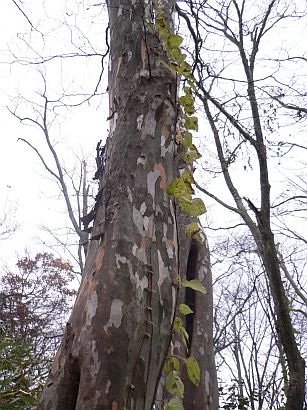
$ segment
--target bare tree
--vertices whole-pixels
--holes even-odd
[[[274,318],[277,335],[287,359],[288,379],[286,387],[287,395],[286,409],[302,409],[304,405],[304,361],[297,346],[282,278],[282,269],[272,227],[271,208],[271,177],[270,146],[267,139],[277,128],[274,120],[276,101],[272,98],[267,102],[267,84],[270,79],[276,84],[280,73],[272,66],[273,58],[265,58],[264,42],[277,26],[290,19],[297,19],[306,17],[306,5],[299,2],[289,4],[276,0],[266,2],[264,8],[254,8],[254,2],[230,0],[225,2],[211,1],[204,3],[190,2],[184,7],[176,6],[179,14],[186,22],[194,43],[194,73],[197,83],[194,91],[203,106],[216,150],[219,167],[230,196],[230,201],[198,185],[199,189],[223,207],[239,216],[249,228],[264,266],[274,307]],[[235,171],[238,165],[245,169],[258,169],[253,191],[245,189],[241,187]],[[222,47],[216,47],[219,40]],[[202,38],[207,38],[204,44]],[[265,67],[264,61],[269,61]],[[277,65],[280,70],[280,62]]]
[[[15,204],[11,202],[7,199],[4,204],[4,208],[0,217],[0,240],[4,240],[9,238],[10,237],[15,233],[18,228],[18,225],[14,219],[15,219],[16,208],[16,204]]]
[[[27,114],[23,116],[19,113],[22,109],[19,103],[13,110],[9,108],[9,110],[22,124],[29,125],[33,125],[37,127],[45,143],[45,147],[40,144],[38,149],[29,139],[21,138],[18,139],[32,149],[40,161],[44,169],[51,178],[57,185],[64,200],[65,206],[71,225],[68,231],[72,232],[74,237],[77,236],[78,240],[77,251],[77,257],[74,251],[70,252],[71,257],[78,263],[81,275],[83,273],[84,265],[84,259],[88,248],[90,228],[88,227],[91,220],[86,218],[89,213],[93,198],[92,194],[93,184],[90,186],[86,160],[77,159],[78,169],[69,170],[67,166],[60,158],[55,140],[52,136],[52,125],[56,120],[58,115],[56,111],[57,106],[62,104],[60,100],[53,101],[48,98],[46,78],[42,75],[43,85],[43,90],[40,96],[42,102],[38,104],[30,101],[26,101],[28,105],[32,106],[33,114]],[[62,238],[60,233],[53,230],[49,226],[44,226],[43,229],[49,232],[55,239],[61,245],[67,249],[69,248]],[[71,242],[75,243],[74,238]]]
[[[214,324],[215,334],[214,339],[217,356],[217,363],[221,389],[221,408],[264,409],[276,409],[283,405],[285,397],[283,391],[284,375],[287,371],[281,347],[274,326],[274,314],[270,301],[269,292],[262,265],[257,249],[250,235],[240,237],[233,234],[232,238],[225,236],[224,241],[218,240],[216,246],[212,248],[211,253],[213,261],[217,259],[217,270],[221,273],[215,278],[214,287],[217,295],[214,307]],[[304,338],[305,331],[298,326],[299,321],[295,320],[295,327]],[[292,295],[287,286],[288,305],[293,303]]]

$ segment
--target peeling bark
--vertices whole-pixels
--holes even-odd
[[[177,157],[174,139],[176,119],[176,78],[161,62],[166,56],[158,36],[145,31],[145,11],[141,3],[134,0],[109,1],[110,39],[111,51],[109,69],[110,131],[106,146],[106,160],[104,172],[100,182],[103,195],[97,210],[92,235],[94,239],[90,244],[79,293],[60,348],[52,367],[50,375],[37,408],[64,410],[123,409],[148,410],[152,407],[165,356],[168,350],[176,301],[177,279],[181,265],[187,265],[188,253],[178,255],[184,247],[179,246],[178,239],[183,234],[177,232],[176,212],[172,199],[166,193],[167,186],[177,175]],[[206,316],[206,309],[212,309],[211,294],[206,301],[199,302],[194,321],[192,349],[203,359],[209,354],[210,363],[203,363],[204,386],[213,386],[206,396],[214,395],[216,383],[214,366],[211,329],[212,323],[208,326],[203,322],[212,318],[210,311]],[[209,258],[207,253],[197,267],[198,275],[211,287]],[[171,3],[165,3],[167,16],[171,14]],[[201,353],[196,343],[201,343],[205,354]],[[216,409],[202,405],[202,409]]]

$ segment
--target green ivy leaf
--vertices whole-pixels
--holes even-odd
[[[198,118],[194,116],[185,116],[185,127],[187,130],[191,130],[198,131]]]
[[[187,225],[185,229],[185,233],[187,237],[192,237],[198,233],[199,233],[201,229],[198,223],[194,221],[194,222],[191,223]]]
[[[194,105],[194,99],[192,95],[190,94],[186,95],[184,95],[179,98],[179,102],[182,107],[183,107],[185,112],[187,115],[191,115],[194,114],[195,110]]]
[[[182,143],[184,147],[191,148],[195,147],[192,143],[192,135],[191,133],[187,131],[187,133],[186,131],[183,137]]]
[[[174,34],[169,36],[168,35],[167,42],[167,49],[172,50],[178,48],[179,48],[183,41],[183,39],[180,35]]]
[[[185,328],[183,327],[181,319],[178,317],[176,317],[174,321],[173,329],[181,338],[186,348],[187,348],[187,342],[189,338],[188,334]]]
[[[191,65],[190,65],[185,61],[177,67],[177,73],[185,77],[189,77],[191,73],[192,67]]]
[[[154,23],[148,23],[147,28],[147,30],[151,33],[155,32],[154,31]]]
[[[202,199],[200,198],[188,199],[190,198],[181,197],[177,197],[179,208],[188,215],[192,217],[196,217],[201,215],[205,213],[206,212],[206,208]]]
[[[192,289],[196,291],[198,291],[204,294],[206,294],[208,293],[207,290],[198,279],[193,279],[189,281],[184,279],[185,280],[182,280],[181,284],[183,287],[187,287]]]
[[[188,83],[192,90],[195,90],[193,91],[197,92],[197,88],[195,84],[195,80],[196,81],[194,77],[190,76],[187,82],[188,82]]]
[[[182,381],[178,372],[176,371],[171,371],[166,378],[165,385],[166,390],[171,394],[173,394],[181,398],[183,398],[184,394],[184,385]]]
[[[166,374],[170,373],[172,371],[179,371],[180,366],[179,363],[178,359],[174,357],[169,357],[171,358],[167,358],[165,366],[165,370]]]
[[[195,184],[195,181],[192,174],[188,171],[184,171],[181,176],[181,179],[186,183],[191,184]]]
[[[172,60],[176,61],[179,65],[183,63],[185,59],[186,55],[183,54],[179,48],[175,48],[168,51],[168,56],[170,60]]]
[[[197,360],[192,356],[187,359],[186,359],[184,363],[185,363],[187,369],[187,373],[190,380],[194,385],[198,386],[198,385],[200,381],[200,369]]]
[[[193,311],[188,305],[184,304],[180,304],[179,306],[179,310],[181,314],[186,315],[193,313]]]
[[[166,191],[168,195],[172,195],[176,197],[177,198],[181,198],[186,200],[190,200],[191,199],[191,195],[193,191],[192,187],[181,178],[175,178],[169,185]]]
[[[163,12],[159,12],[157,16],[156,22],[158,31],[160,36],[162,39],[166,39],[168,37],[169,33],[168,27],[166,21],[166,17],[164,13]]]
[[[182,154],[182,158],[184,162],[188,164],[193,162],[200,158],[201,158],[201,154],[198,151],[196,147],[192,144],[191,146],[186,148],[185,152]]]
[[[186,95],[192,95],[192,88],[187,86],[185,86],[184,85],[183,90]],[[188,83],[190,82],[189,80]]]
[[[177,397],[174,398],[173,398],[164,406],[164,410],[184,410],[184,408],[181,400]]]
[[[204,240],[204,236],[200,234],[202,233],[201,230],[199,232],[194,235],[193,234],[193,239],[194,239],[201,244],[203,244]]]

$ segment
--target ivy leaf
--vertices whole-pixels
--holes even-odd
[[[166,360],[165,369],[166,374],[170,373],[172,371],[179,371],[179,367],[180,368],[178,359],[174,357],[171,357]]]
[[[181,177],[183,180],[185,182],[189,184],[195,184],[195,181],[192,174],[188,171],[184,171],[181,176]]]
[[[198,233],[199,233],[201,229],[198,223],[194,221],[194,222],[191,223],[187,225],[185,229],[185,233],[187,237],[192,237]]]
[[[177,198],[181,198],[186,200],[190,200],[191,199],[191,195],[193,191],[192,187],[181,178],[175,178],[169,185],[166,191],[168,195],[172,195],[176,197]]]
[[[183,39],[180,35],[174,34],[169,36],[168,35],[167,42],[167,47],[169,50],[173,50],[174,49],[179,48],[183,41]]]
[[[192,143],[192,135],[189,131],[185,132],[182,142],[183,146],[188,148],[192,148],[195,146]]]
[[[204,236],[202,234],[201,229],[199,232],[193,235],[193,239],[194,239],[201,244],[205,243],[204,242]]]
[[[200,154],[195,146],[195,145],[191,144],[193,145],[187,147],[185,151],[182,155],[182,158],[185,163],[189,163],[188,164],[193,162],[200,158],[201,158],[201,154]]]
[[[192,95],[192,88],[187,86],[185,86],[184,85],[183,90],[186,95]],[[190,81],[187,82],[190,83]]]
[[[206,294],[208,293],[207,290],[198,279],[193,279],[189,281],[184,279],[183,281],[182,279],[181,285],[184,287],[190,288],[196,291],[198,291],[204,294]]]
[[[193,199],[192,200],[192,207],[190,210],[190,216],[199,216],[207,212],[204,202],[201,198],[195,198]]]
[[[158,31],[160,36],[162,39],[166,39],[167,38],[169,33],[166,21],[166,17],[164,13],[163,12],[159,12],[157,16],[156,22]]]
[[[194,105],[194,99],[191,93],[187,95],[184,95],[179,98],[179,102],[182,107],[184,108],[185,112],[187,115],[191,115],[194,114],[195,110]]]
[[[196,92],[197,92],[197,88],[195,84],[195,80],[196,81],[194,77],[190,76],[188,80],[188,83],[191,88],[192,89]]]
[[[175,48],[168,51],[168,57],[172,60],[176,61],[179,65],[182,64],[185,59],[186,56],[183,54],[179,48]]]
[[[192,70],[192,66],[190,65],[185,61],[177,67],[177,73],[185,77],[189,77]]]
[[[184,409],[183,405],[181,401],[178,397],[174,397],[176,398],[172,398],[164,407],[164,410],[184,410]]]
[[[198,385],[200,381],[200,369],[197,360],[192,356],[187,359],[186,359],[184,363],[185,363],[187,369],[187,373],[190,380],[194,385],[198,386]]]
[[[198,118],[194,116],[186,116],[185,119],[185,127],[187,130],[191,130],[198,131]]]
[[[174,321],[173,329],[181,338],[186,348],[187,348],[187,342],[189,338],[188,334],[185,328],[183,327],[181,319],[178,317],[176,317]]]
[[[147,26],[148,31],[151,33],[155,32],[154,31],[154,24],[153,23],[149,23]]]
[[[184,394],[184,385],[182,381],[178,372],[177,371],[173,371],[168,374],[168,375],[165,382],[165,387],[167,391],[168,392],[177,396],[181,398],[183,398]]]
[[[188,305],[184,304],[180,304],[179,306],[179,310],[181,314],[186,315],[193,313],[193,311]]]
[[[181,197],[177,197],[179,208],[188,215],[192,217],[196,217],[201,215],[205,213],[206,212],[206,208],[202,199],[200,198],[188,199],[190,198]]]

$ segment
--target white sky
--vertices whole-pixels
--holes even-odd
[[[0,257],[4,263],[15,263],[15,253],[22,255],[25,248],[34,253],[41,249],[39,237],[48,243],[48,239],[38,227],[43,224],[60,228],[67,223],[65,212],[58,199],[58,191],[54,183],[51,183],[34,152],[17,139],[21,137],[28,140],[48,157],[48,152],[44,149],[43,136],[35,126],[23,126],[7,111],[7,106],[13,110],[18,105],[20,115],[28,115],[33,117],[33,111],[30,104],[25,103],[20,97],[24,97],[35,103],[41,104],[42,100],[39,94],[43,89],[43,83],[40,71],[46,76],[49,99],[57,99],[63,92],[78,93],[91,93],[95,87],[101,68],[100,57],[86,58],[49,62],[46,69],[41,66],[11,64],[15,59],[13,54],[21,58],[32,58],[36,56],[22,38],[35,44],[36,49],[41,49],[45,55],[81,51],[69,44],[71,37],[77,46],[83,46],[84,40],[80,34],[80,29],[88,31],[92,41],[101,46],[95,52],[104,52],[104,16],[95,17],[96,24],[92,24],[90,19],[83,18],[87,11],[85,6],[80,9],[82,2],[64,2],[59,0],[51,2],[27,2],[32,11],[28,15],[34,25],[39,21],[39,29],[43,33],[50,32],[45,37],[33,30],[29,36],[30,27],[26,19],[18,10],[11,0],[5,0],[0,3],[0,140],[1,144],[0,157],[0,213],[4,211],[6,203],[17,204],[16,220],[21,225],[16,234],[8,240],[0,241]],[[57,109],[58,116],[50,131],[51,138],[55,142],[60,157],[67,168],[72,169],[76,163],[76,156],[82,158],[94,153],[98,140],[106,138],[107,126],[106,69],[104,77],[104,83],[100,90],[104,95],[95,97],[90,104],[83,104],[81,108]],[[62,25],[64,17],[68,19],[75,19],[76,26],[71,33]],[[65,12],[74,6],[74,13],[79,8],[79,15],[75,18],[73,14]],[[75,102],[80,101],[78,97],[71,101]],[[86,25],[91,24],[90,30]],[[57,28],[53,33],[52,27]],[[95,155],[91,155],[92,162]],[[76,20],[82,20],[82,24]]]
[[[48,179],[35,154],[21,142],[17,142],[18,137],[27,138],[44,153],[48,155],[43,147],[42,136],[35,127],[23,126],[8,112],[6,105],[14,110],[17,100],[20,114],[33,115],[33,109],[18,97],[24,97],[35,103],[42,103],[39,95],[43,88],[42,73],[46,76],[48,95],[51,99],[57,99],[62,93],[91,93],[95,87],[101,68],[101,57],[53,60],[46,67],[13,63],[15,55],[24,62],[39,57],[30,46],[35,43],[35,49],[46,56],[62,53],[87,52],[105,53],[105,39],[106,15],[101,11],[101,7],[89,7],[91,1],[29,0],[25,5],[32,11],[27,13],[34,25],[38,27],[39,32],[31,30],[28,22],[18,10],[11,0],[3,0],[0,4],[0,153],[0,213],[3,209],[7,199],[17,203],[17,220],[21,227],[10,240],[0,242],[0,259],[14,261],[16,252],[22,254],[25,247],[36,252],[40,242],[37,238],[44,236],[38,226],[44,224],[54,227],[65,225],[65,211],[57,197],[58,192]],[[104,95],[93,98],[91,105],[83,104],[81,108],[57,109],[59,116],[50,131],[53,141],[58,143],[59,153],[68,168],[72,169],[75,163],[74,153],[80,157],[94,153],[97,141],[106,137],[108,124],[106,120],[108,107],[106,91],[106,78],[107,72],[105,68],[104,83],[100,90]],[[292,26],[291,36],[285,36],[280,44],[289,46],[292,51],[296,48],[300,49],[305,40],[302,34],[306,28],[306,24]],[[240,175],[240,187],[248,197],[252,197],[257,183],[249,170],[242,172],[243,164],[237,164],[236,168]],[[233,217],[228,215],[212,201],[206,199],[208,210],[205,220],[214,221],[215,226],[226,219],[230,221]],[[206,173],[201,182],[210,184],[212,190],[219,193],[227,199],[223,184]],[[208,145],[206,136],[209,132],[201,119],[201,129],[198,136],[204,149],[204,159],[209,158],[212,148]],[[270,37],[266,46],[269,51],[278,43],[276,37]],[[280,172],[274,172],[272,180],[280,181]],[[289,134],[288,129],[281,129],[280,134],[283,138]],[[295,162],[286,166],[293,169],[297,163],[296,157]],[[81,100],[77,97],[70,101],[75,102]],[[87,40],[80,34],[86,32]],[[277,159],[273,164],[278,170]],[[273,183],[273,191],[278,184]]]

